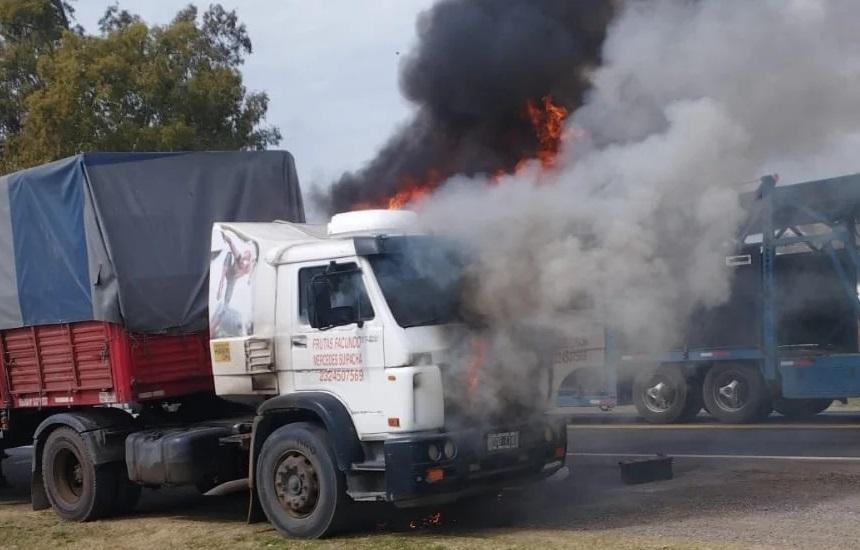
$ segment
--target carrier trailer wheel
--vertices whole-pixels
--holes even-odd
[[[311,423],[302,422],[286,425],[276,430],[266,439],[261,450],[256,469],[256,484],[261,506],[272,525],[283,535],[298,538],[320,538],[336,532],[345,525],[349,498],[346,494],[344,475],[338,470],[325,429]]]
[[[809,418],[818,414],[824,411],[832,404],[833,400],[829,399],[796,399],[778,398],[773,400],[773,408],[779,413],[789,418],[798,419]]]
[[[664,424],[688,421],[697,415],[702,407],[702,397],[700,388],[695,379],[687,377],[682,367],[677,365],[663,365],[652,371],[642,370],[635,378],[633,388],[633,400],[639,414],[649,423]]]
[[[64,519],[74,521],[89,521],[109,515],[116,504],[119,484],[119,471],[116,464],[95,465],[83,440],[78,432],[66,427],[60,427],[51,432],[45,441],[42,457],[42,473],[44,486],[49,502],[57,514]]]
[[[704,380],[703,389],[705,405],[710,414],[720,421],[727,423],[750,423],[761,419],[771,412],[770,400],[765,384],[757,367],[753,365],[737,364],[718,365],[710,368]]]

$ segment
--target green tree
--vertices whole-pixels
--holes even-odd
[[[0,0],[0,158],[4,157],[5,145],[8,139],[21,131],[25,113],[25,98],[41,85],[37,71],[38,58],[54,51],[64,32],[70,30],[68,15],[74,13],[69,5],[59,0]]]
[[[39,55],[34,86],[25,96],[23,122],[17,132],[10,132],[7,141],[4,172],[41,163],[84,151],[149,151],[261,149],[280,142],[280,130],[262,124],[269,103],[266,93],[246,91],[239,68],[252,48],[245,26],[240,24],[235,13],[213,4],[200,18],[196,7],[188,5],[166,26],[148,26],[138,17],[116,7],[110,7],[100,22],[100,36],[64,29],[59,40]],[[15,3],[41,3],[37,0],[0,0]]]

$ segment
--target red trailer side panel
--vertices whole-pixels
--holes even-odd
[[[4,382],[0,389],[0,398],[4,387],[13,407],[28,408],[81,406],[114,403],[126,403],[183,396],[192,393],[213,390],[213,386],[206,334],[167,336],[144,336],[130,334],[120,326],[102,322],[85,322],[13,329],[0,332],[0,377]]]
[[[215,392],[208,347],[208,334],[204,333],[184,335],[141,335],[129,333],[118,327],[114,327],[118,334],[114,340],[116,352],[124,355],[124,360],[116,362],[116,374],[119,387],[131,389],[131,398],[123,395],[123,400],[142,401],[182,395],[203,391]],[[128,370],[121,367],[128,365]]]

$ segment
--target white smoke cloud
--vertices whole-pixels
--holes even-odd
[[[573,305],[592,301],[606,318],[639,348],[661,350],[676,343],[696,305],[715,305],[726,299],[730,280],[721,260],[742,217],[737,201],[738,185],[780,168],[784,182],[860,170],[860,160],[852,159],[853,144],[860,144],[860,55],[860,2],[849,0],[712,0],[628,2],[611,26],[603,50],[603,65],[592,73],[593,88],[584,105],[569,117],[569,138],[555,173],[544,173],[536,166],[497,182],[479,178],[455,178],[421,206],[427,228],[469,243],[476,252],[480,270],[470,305],[502,333],[521,321],[564,329]]]

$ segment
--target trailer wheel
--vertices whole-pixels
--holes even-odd
[[[325,430],[311,423],[296,423],[279,428],[266,439],[261,450],[256,471],[256,484],[261,505],[270,522],[284,536],[299,538],[317,538],[329,535],[337,531],[345,524],[349,502],[346,494],[344,476],[336,467],[332,450]]]
[[[773,400],[773,408],[780,414],[789,418],[796,419],[810,418],[824,411],[832,404],[833,400],[829,399],[796,399],[778,398]]]
[[[733,364],[726,365],[715,365],[708,372],[705,378],[703,390],[705,405],[710,414],[720,421],[728,423],[750,423],[761,419],[769,414],[771,409],[770,399],[763,380],[757,368],[753,365]]]
[[[94,464],[80,435],[72,429],[61,427],[50,433],[44,445],[42,468],[43,481],[48,499],[56,513],[63,519],[74,521],[89,521],[108,515],[116,499],[117,487],[117,471],[115,464],[99,465]]]
[[[697,390],[697,385],[691,380],[686,377],[682,367],[675,365],[662,365],[657,370],[638,373],[634,382],[633,393],[633,400],[639,414],[647,421],[651,423],[664,424],[687,421],[696,415],[702,408],[701,392]]]

